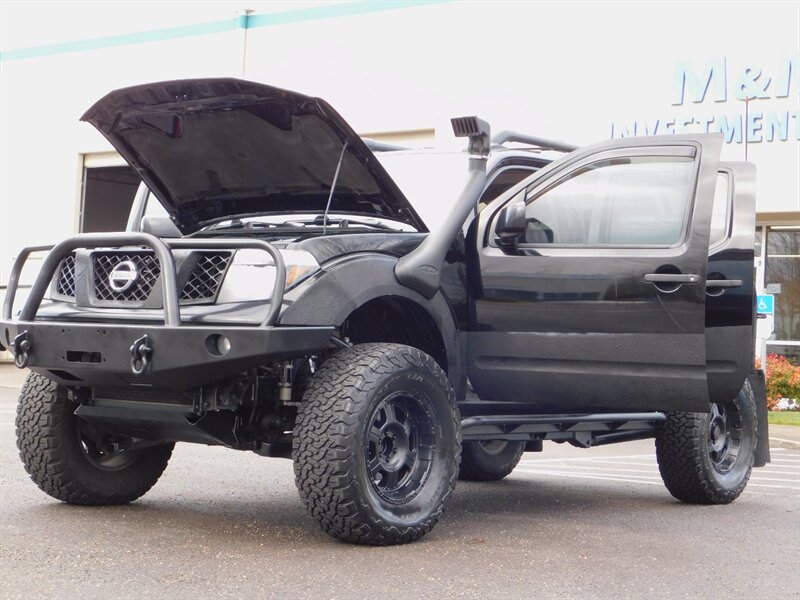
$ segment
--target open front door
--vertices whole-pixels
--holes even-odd
[[[745,162],[729,163],[721,163],[718,175],[712,221],[708,272],[706,286],[706,343],[708,386],[711,402],[727,401],[737,396],[754,361],[754,248],[755,226],[755,166]]]
[[[474,252],[470,263],[471,319],[469,338],[469,377],[478,395],[485,400],[526,403],[532,412],[553,413],[666,410],[708,411],[705,335],[706,278],[712,210],[722,140],[720,135],[626,138],[575,151],[515,186],[484,210],[471,237]],[[498,222],[507,222],[510,210],[525,215],[525,225],[513,240],[498,231]]]

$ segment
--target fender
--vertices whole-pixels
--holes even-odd
[[[422,294],[399,283],[394,274],[394,268],[398,261],[395,257],[374,253],[359,253],[329,262],[324,268],[324,272],[288,293],[285,299],[288,306],[281,315],[279,324],[285,326],[306,326],[319,325],[340,326],[352,312],[371,300],[388,296],[400,297],[413,301],[430,315],[439,330],[446,349],[448,376],[460,402],[464,397],[466,385],[466,348],[462,341],[452,306],[440,289],[429,299]]]

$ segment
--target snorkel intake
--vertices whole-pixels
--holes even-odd
[[[490,149],[490,124],[476,117],[463,117],[450,119],[456,137],[469,137],[469,154],[468,177],[461,193],[446,219],[444,227],[429,234],[416,250],[400,259],[395,267],[395,276],[400,283],[419,292],[430,299],[435,295],[440,285],[442,264],[455,236],[475,206],[484,189],[486,178],[486,165]]]

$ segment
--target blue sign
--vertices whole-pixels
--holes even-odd
[[[774,295],[757,295],[757,313],[759,314],[774,315]]]
[[[800,59],[797,54],[785,54],[774,63],[763,66],[747,61],[732,68],[725,56],[711,58],[702,66],[691,61],[680,61],[674,64],[671,102],[673,106],[704,105],[708,110],[691,114],[665,114],[657,118],[619,123],[611,123],[611,138],[618,138],[641,135],[655,135],[684,133],[721,132],[726,143],[753,143],[800,140],[800,110],[763,110],[767,106],[760,100],[779,99],[797,96],[795,91],[800,84]],[[751,108],[746,102],[751,100],[760,101]],[[734,99],[742,102],[731,105],[725,103]],[[711,115],[710,106],[716,107]]]

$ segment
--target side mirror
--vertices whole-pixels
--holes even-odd
[[[178,238],[182,237],[181,232],[169,218],[148,216],[143,216],[141,224],[141,230],[142,232],[151,234],[159,238]]]
[[[510,246],[516,244],[525,233],[527,224],[525,213],[526,207],[523,201],[515,201],[505,207],[499,212],[495,229],[498,243],[504,246]]]

